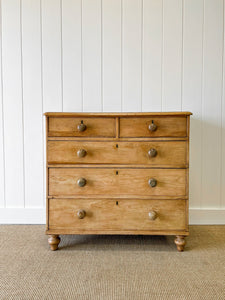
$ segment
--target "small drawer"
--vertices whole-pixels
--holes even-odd
[[[112,195],[118,197],[122,195],[126,195],[130,196],[134,195],[141,196],[173,196],[182,197],[186,195],[186,179],[187,169],[134,169],[94,168],[49,168],[49,196],[89,196],[87,195],[97,196]]]
[[[152,137],[187,137],[187,121],[186,117],[160,117],[156,116],[156,117],[126,117],[120,118],[120,137],[145,137],[143,138]]]
[[[84,199],[49,199],[49,230],[60,229],[64,229],[79,230],[83,231],[88,230],[110,230],[108,231],[117,230],[185,230],[186,228],[185,216],[186,206],[186,200],[140,200],[106,199],[102,200]]]
[[[50,117],[49,120],[48,132],[48,136],[57,137],[111,137],[115,137],[116,133],[116,129],[115,118],[94,118],[63,117]]]
[[[152,141],[147,142],[143,141],[139,142],[105,142],[97,141],[93,142],[85,141],[48,141],[48,163],[51,164],[140,164],[152,166],[158,166],[156,165],[171,167],[186,167],[187,161],[187,141]]]

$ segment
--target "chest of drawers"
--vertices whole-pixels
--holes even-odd
[[[184,251],[185,237],[189,234],[188,227],[188,184],[189,162],[189,125],[191,112],[175,112],[173,113],[45,113],[46,119],[46,176],[47,180],[46,191],[46,232],[49,236],[48,240],[51,250],[57,250],[61,234],[122,234],[155,235],[175,235],[175,241],[178,251]]]

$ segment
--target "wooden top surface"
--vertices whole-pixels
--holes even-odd
[[[92,113],[88,112],[48,112],[44,113],[45,116],[54,117],[78,117],[82,116],[91,117],[117,117],[115,116],[123,117],[127,117],[152,116],[183,116],[192,115],[192,113],[190,112],[107,112],[96,112]]]

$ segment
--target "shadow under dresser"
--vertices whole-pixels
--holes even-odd
[[[51,250],[57,250],[61,234],[124,234],[147,235],[175,235],[175,241],[178,251],[184,251],[185,237],[189,234],[188,223],[188,211],[189,141],[190,112],[165,112],[163,113],[45,113],[46,119],[46,177],[47,181],[46,190],[46,232],[49,236],[48,240]]]

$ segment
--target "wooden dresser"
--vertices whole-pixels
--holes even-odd
[[[183,251],[185,243],[184,237],[189,234],[188,223],[188,184],[189,162],[189,123],[191,113],[186,112],[168,113],[45,113],[46,119],[46,138],[47,184],[46,197],[47,209],[46,232],[49,236],[48,240],[51,250],[56,250],[60,241],[59,234],[121,234],[156,235],[176,235],[175,241],[178,251]]]

